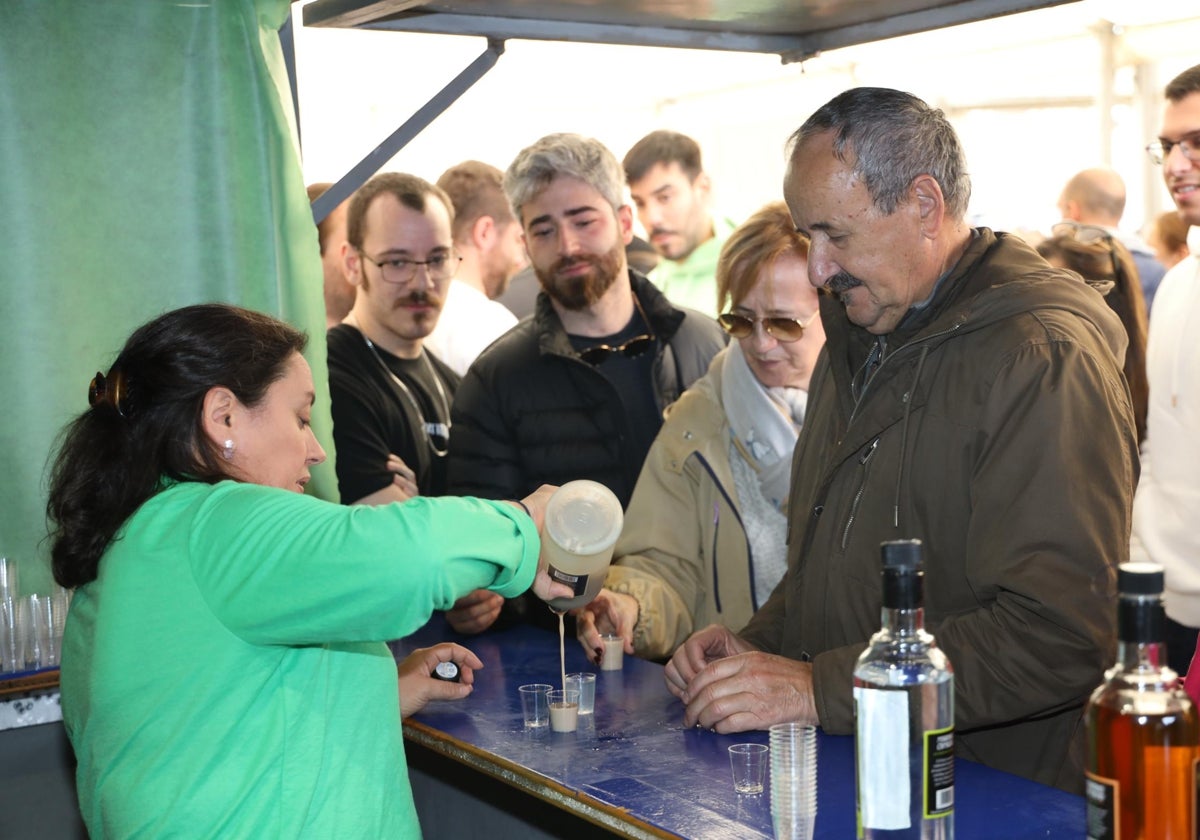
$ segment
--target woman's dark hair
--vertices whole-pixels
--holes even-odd
[[[1149,390],[1146,362],[1148,327],[1145,301],[1136,265],[1128,249],[1109,234],[1093,241],[1085,242],[1070,234],[1059,234],[1044,240],[1037,245],[1038,252],[1046,259],[1075,272],[1090,281],[1110,282],[1113,286],[1104,296],[1109,307],[1120,319],[1127,333],[1128,341],[1123,369],[1130,392],[1139,443],[1145,440]],[[1086,225],[1081,227],[1086,230],[1094,229]]]
[[[204,304],[170,311],[134,331],[105,377],[98,374],[90,391],[91,407],[64,428],[51,469],[47,514],[51,524],[53,577],[64,587],[77,587],[96,578],[100,559],[124,522],[159,489],[164,478],[212,483],[229,477],[218,449],[203,431],[202,410],[206,394],[215,386],[228,387],[245,406],[254,407],[263,399],[270,385],[285,376],[287,361],[306,346],[305,334],[267,315],[225,304]]]

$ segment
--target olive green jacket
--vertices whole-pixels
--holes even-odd
[[[925,543],[925,621],[954,667],[958,754],[1003,770],[1071,790],[1082,791],[1082,707],[1115,655],[1115,567],[1128,557],[1131,503],[1138,467],[1133,415],[1121,365],[1126,341],[1121,325],[1097,293],[1071,273],[1052,269],[1018,238],[978,228],[966,252],[939,287],[927,309],[910,315],[888,338],[882,363],[856,402],[850,385],[877,339],[849,323],[838,300],[825,297],[820,309],[828,340],[814,372],[805,425],[795,451],[789,515],[789,572],[742,635],[761,649],[812,662],[815,699],[821,726],[830,733],[853,733],[852,673],[856,659],[881,621],[879,546],[885,540],[916,537]]]

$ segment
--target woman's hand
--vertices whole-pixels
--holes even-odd
[[[573,612],[577,620],[577,637],[590,659],[598,665],[604,651],[600,636],[606,634],[616,634],[624,640],[624,652],[631,655],[635,653],[632,641],[633,633],[640,611],[640,604],[633,596],[602,588],[594,600]]]
[[[545,513],[547,504],[558,487],[551,485],[543,485],[522,500],[536,526],[542,541],[542,549],[539,555],[538,568],[531,590],[544,602],[557,598],[572,598],[576,594],[572,588],[552,580],[548,573],[548,560],[545,548],[546,536],[544,532]]]
[[[452,643],[441,643],[430,647],[415,650],[396,666],[398,671],[401,716],[407,717],[418,712],[433,700],[456,700],[465,698],[473,691],[474,671],[484,666],[475,654],[466,648]],[[452,661],[459,667],[459,683],[434,679],[432,675],[438,663]]]

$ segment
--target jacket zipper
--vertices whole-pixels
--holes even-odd
[[[858,460],[862,469],[859,487],[854,497],[852,504],[844,529],[841,544],[842,551],[846,550],[852,526],[854,522],[861,499],[865,491],[867,477],[869,473],[869,462],[877,449],[880,441],[880,437],[875,437]]]
[[[878,368],[869,381],[865,384],[858,398],[855,402],[850,416],[847,422],[847,432],[852,425],[869,389],[871,383],[877,381],[880,371],[884,365],[888,363],[898,355],[910,349],[914,349],[933,339],[942,337],[958,330],[965,321],[960,319],[945,330],[926,336],[897,348],[889,356],[881,358]]]
[[[718,502],[713,501],[713,535],[711,551],[712,565],[712,573],[714,604],[718,614],[722,612],[720,596],[717,548],[719,540],[719,507]]]
[[[697,450],[693,450],[692,454],[709,475],[715,486],[730,508],[742,529],[746,545],[747,565],[751,605],[754,609],[758,603],[755,590],[753,550],[745,524],[737,507],[705,457]],[[714,537],[712,546],[712,581],[714,605],[719,613],[721,609],[720,604],[719,582],[717,572],[717,538],[718,510],[717,503],[714,501]]]

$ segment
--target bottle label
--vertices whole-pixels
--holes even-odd
[[[910,800],[911,795],[909,765],[909,721],[908,694],[903,691],[886,691],[855,686],[854,693],[856,712],[856,742],[859,822],[862,829],[895,830],[911,827]]]
[[[548,566],[548,573],[552,580],[572,588],[575,596],[579,596],[584,594],[588,581],[589,575],[576,575],[561,571],[553,566]]]
[[[925,789],[924,814],[925,818],[943,818],[953,813],[954,795],[954,739],[953,726],[938,730],[926,730],[924,740],[924,783]]]
[[[1119,784],[1117,780],[1103,777],[1086,770],[1085,787],[1087,835],[1088,840],[1118,840],[1119,812]]]

